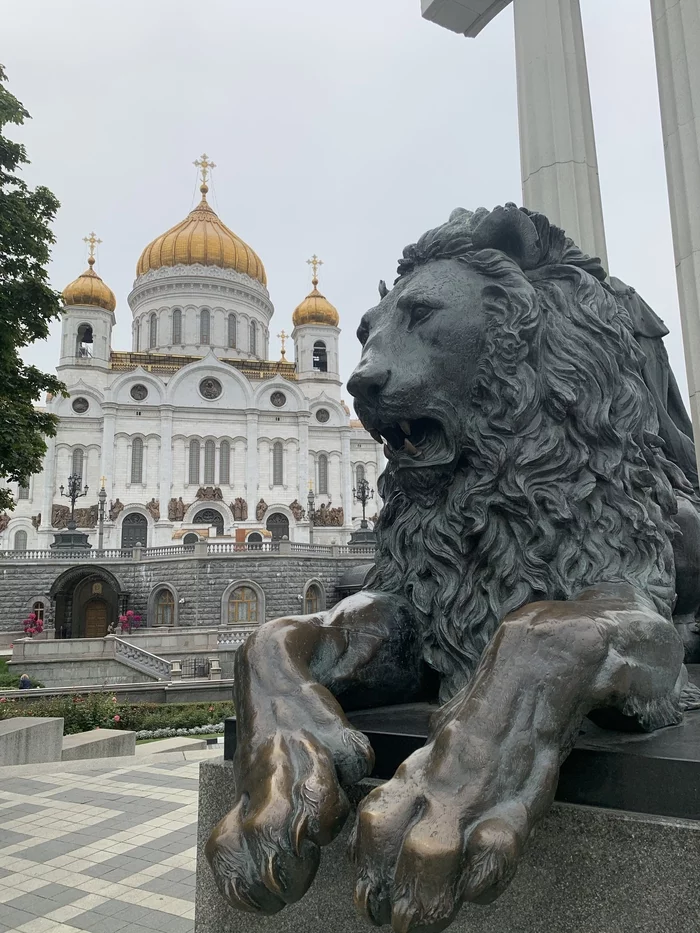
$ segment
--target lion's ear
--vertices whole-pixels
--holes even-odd
[[[540,261],[541,248],[539,235],[536,227],[528,215],[513,204],[509,203],[505,207],[499,206],[495,208],[479,221],[472,231],[472,243],[476,249],[499,249],[515,261],[523,269],[533,269]]]
[[[385,280],[380,280],[378,287],[379,294],[381,299],[385,298],[389,294],[389,290],[386,284]]]

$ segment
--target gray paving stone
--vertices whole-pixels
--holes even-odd
[[[31,838],[29,836],[10,830],[3,828],[0,824],[0,849],[21,843]]]
[[[3,780],[0,790],[10,794],[22,794],[23,796],[44,793],[52,789],[52,784],[32,780],[31,778],[25,778],[10,778]]]
[[[13,930],[18,927],[35,919],[36,915],[24,910],[18,909],[7,904],[0,904],[0,924],[4,925],[7,930]]]
[[[121,921],[117,915],[113,916],[105,916],[95,911],[88,911],[70,919],[70,926],[91,933],[117,933],[117,931],[132,929],[131,922],[127,920]]]

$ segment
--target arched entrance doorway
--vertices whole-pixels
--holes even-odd
[[[145,547],[147,544],[147,518],[139,513],[130,513],[124,519],[122,524],[121,543],[121,549],[130,549],[139,544]]]
[[[112,573],[104,568],[96,566],[72,567],[60,575],[51,587],[50,596],[55,602],[55,638],[101,637],[106,634],[110,625],[117,623],[120,613],[125,611],[128,606],[128,596],[118,578]]]
[[[92,598],[85,604],[85,637],[91,638],[98,637],[102,637],[107,634],[109,609],[108,603],[103,598]]]
[[[223,535],[224,529],[224,520],[222,515],[217,510],[208,508],[197,512],[193,519],[193,523],[216,527],[217,536]]]
[[[276,512],[268,517],[266,524],[267,529],[271,532],[272,541],[279,541],[285,538],[289,539],[289,520],[284,514]]]

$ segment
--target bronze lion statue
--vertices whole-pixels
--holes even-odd
[[[351,838],[351,855],[356,867],[356,904],[371,922],[402,932],[437,933],[450,925],[463,901],[490,902],[509,885],[531,832],[553,802],[559,772],[584,717],[651,730],[677,722],[698,699],[684,668],[684,645],[672,615],[691,628],[700,604],[700,522],[694,489],[660,433],[657,401],[643,379],[645,360],[625,305],[597,260],[586,256],[543,216],[509,205],[490,211],[455,211],[448,221],[405,250],[393,290],[380,283],[381,302],[364,316],[357,335],[363,346],[361,360],[348,385],[363,423],[387,447],[375,570],[366,590],[315,616],[284,618],[262,625],[237,654],[235,691],[239,736],[234,763],[237,803],[208,840],[207,855],[222,894],[240,909],[272,914],[305,895],[317,872],[320,848],[335,838],[351,810],[344,787],[371,773],[374,755],[366,739],[344,716],[352,708],[440,697],[428,742],[360,804]]]

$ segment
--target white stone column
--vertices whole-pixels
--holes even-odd
[[[159,502],[161,521],[168,521],[168,504],[171,497],[173,457],[172,443],[173,407],[169,405],[161,406],[160,415],[160,451]]]
[[[248,505],[249,519],[255,520],[255,509],[260,497],[258,492],[259,478],[258,455],[258,427],[259,415],[257,410],[246,410],[246,433],[247,441],[246,464],[246,497]]]
[[[607,256],[587,67],[579,0],[514,0],[517,82],[523,204],[530,209],[540,211],[564,230],[586,253],[599,257],[607,270]]]
[[[43,493],[41,511],[42,519],[40,529],[51,529],[52,508],[53,504],[56,479],[56,438],[52,437],[47,440],[47,451],[44,459],[43,482]]]
[[[341,428],[341,482],[344,513],[344,522],[346,526],[352,526],[353,503],[352,489],[353,484],[351,454],[350,451],[350,439],[351,429],[349,428]]]
[[[298,452],[298,500],[305,509],[306,507],[306,499],[308,494],[309,482],[308,470],[309,460],[309,414],[305,412],[300,412],[298,418],[299,445]]]
[[[664,147],[681,318],[692,418],[700,464],[700,450],[697,446],[700,438],[700,0],[651,0]]]
[[[114,478],[114,459],[115,453],[114,444],[117,405],[110,403],[103,403],[103,430],[101,452],[100,476],[105,476],[105,487],[109,499],[112,494]]]

